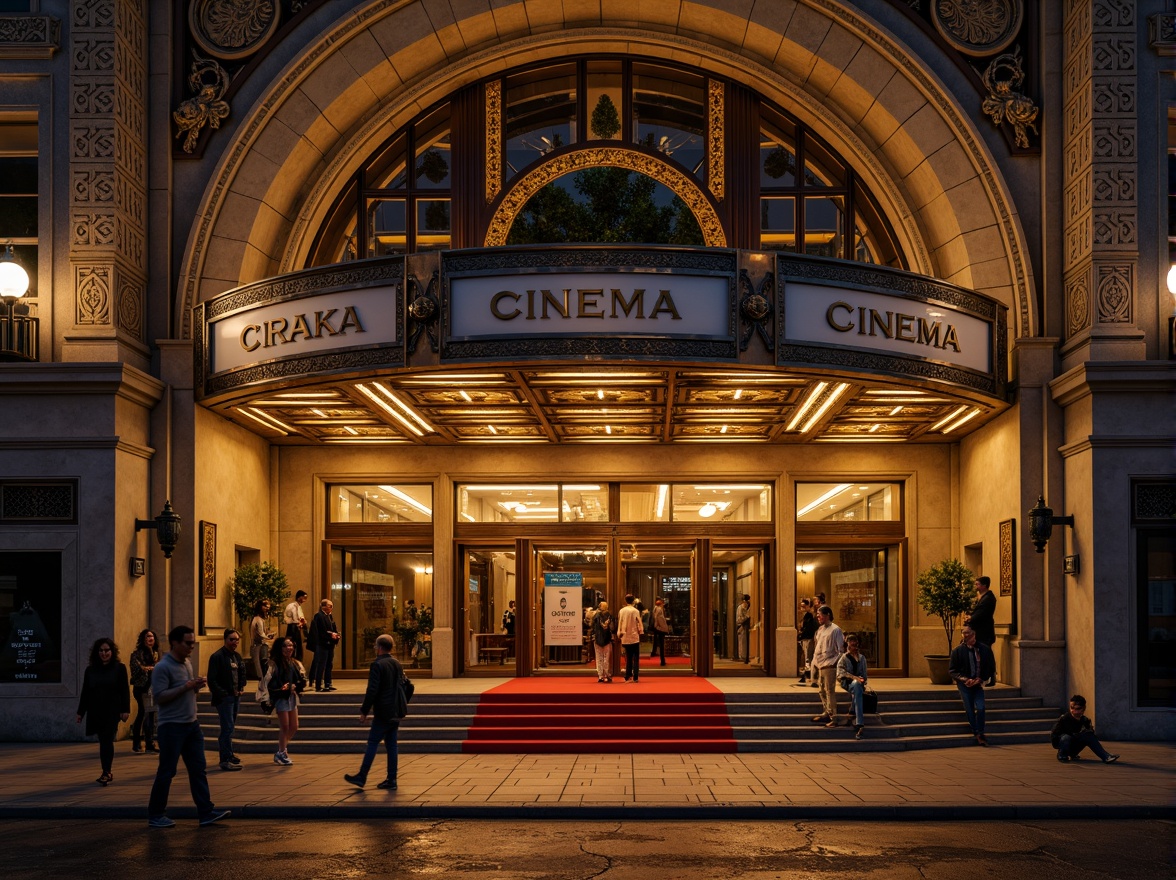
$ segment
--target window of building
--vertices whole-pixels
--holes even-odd
[[[1171,707],[1176,701],[1176,532],[1171,525],[1176,513],[1176,483],[1141,481],[1133,485],[1133,523],[1135,527],[1136,561],[1137,649],[1137,703],[1141,706]]]
[[[38,181],[38,133],[35,118],[6,119],[0,115],[0,248],[11,244],[14,257],[28,273],[30,286],[25,300],[37,297],[39,200]]]
[[[390,484],[356,485],[333,484],[328,486],[328,523],[427,523],[432,521],[432,485],[394,485]]]
[[[860,481],[833,483],[796,483],[796,521],[818,523],[895,522],[902,520],[899,485],[895,484]]]
[[[849,163],[785,111],[758,97],[759,137],[753,139],[742,125],[728,125],[719,98],[734,88],[685,66],[637,58],[586,57],[515,69],[462,92],[393,133],[342,189],[318,232],[307,266],[456,247],[478,247],[491,240],[521,245],[552,243],[611,243],[699,245],[720,240],[733,247],[788,251],[907,268],[882,212]],[[756,180],[728,183],[725,205],[714,204],[722,230],[698,218],[702,198],[714,202],[709,175],[754,165],[760,168]],[[570,154],[604,147],[625,154],[570,170]],[[528,198],[520,208],[505,200],[517,185],[528,186]],[[721,143],[725,160],[712,170],[708,161],[710,144]],[[488,122],[451,128],[451,117]],[[496,219],[496,209],[506,203],[517,214]],[[461,183],[454,183],[452,169],[462,169]],[[477,167],[490,178],[475,182]],[[488,236],[494,219],[497,238]]]
[[[772,493],[770,484],[762,483],[734,484],[620,484],[621,522],[725,522],[769,522],[772,518]]]
[[[608,484],[569,484],[462,484],[457,487],[457,518],[459,522],[505,523],[605,522],[609,521]]]

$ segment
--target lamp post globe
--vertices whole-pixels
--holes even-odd
[[[16,299],[24,296],[29,287],[29,277],[25,269],[14,260],[11,247],[9,245],[0,259],[0,296],[9,299]]]

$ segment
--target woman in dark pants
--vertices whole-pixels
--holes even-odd
[[[95,781],[106,787],[112,780],[112,765],[114,750],[114,741],[120,721],[125,721],[129,718],[130,702],[127,668],[119,659],[117,646],[110,638],[100,638],[93,644],[90,654],[90,663],[86,670],[76,718],[78,724],[86,717],[86,735],[96,735],[99,741],[102,775]]]
[[[145,697],[150,691],[151,672],[159,658],[158,640],[154,632],[145,628],[139,635],[135,649],[130,658],[130,679],[137,708],[137,713],[132,726],[133,752],[141,753],[145,751],[158,752],[154,740],[156,715],[154,709],[148,713],[145,706]]]

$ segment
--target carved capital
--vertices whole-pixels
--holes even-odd
[[[50,16],[28,15],[0,15],[0,59],[50,59],[60,47],[60,21]]]

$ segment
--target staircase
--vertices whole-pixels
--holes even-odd
[[[894,751],[974,746],[956,689],[880,692],[879,715],[867,717],[863,740],[854,740],[851,725],[829,730],[809,720],[820,710],[815,690],[785,686],[772,694],[728,693],[715,702],[690,694],[654,705],[638,691],[609,690],[607,709],[598,701],[473,694],[428,694],[419,687],[397,739],[402,753],[473,753],[760,752],[790,753],[797,752]],[[297,753],[363,753],[369,726],[359,723],[357,694],[317,693],[306,696],[299,708],[300,728],[293,747]],[[1062,710],[1044,706],[1039,698],[1023,697],[1018,688],[999,686],[986,692],[986,733],[991,746],[1048,742],[1049,729]],[[277,717],[263,715],[248,692],[242,701],[234,742],[239,754],[270,754],[276,746]],[[215,711],[202,694],[199,715],[208,751],[216,752],[219,727]],[[839,708],[848,708],[847,695],[839,693]]]

